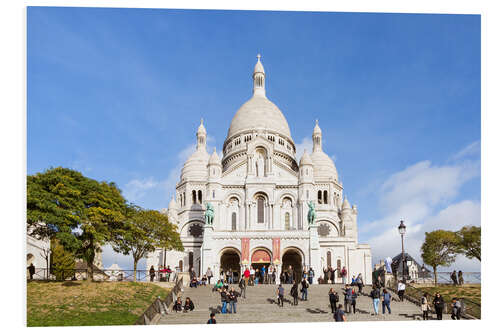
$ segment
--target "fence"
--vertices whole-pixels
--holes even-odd
[[[183,278],[182,276],[179,278],[176,277],[175,284],[174,288],[167,295],[163,301],[158,297],[146,310],[139,318],[136,323],[136,325],[142,325],[155,324],[157,320],[160,316],[168,313],[168,309],[172,303],[176,300],[178,294],[182,291],[183,283]]]
[[[481,319],[481,305],[469,299],[461,298],[457,297],[462,305],[462,316],[468,319]],[[406,283],[404,298],[417,305],[421,305],[421,300],[424,295],[425,291],[421,290],[420,288],[416,288]],[[449,313],[451,310],[451,299],[446,295],[441,294],[445,298],[446,305],[443,313]],[[397,294],[397,281],[393,280],[385,286]],[[428,299],[429,303],[432,304],[432,299],[433,295],[429,292],[427,293],[429,294]],[[435,313],[431,305],[430,313]],[[439,285],[436,287],[439,288]]]
[[[87,269],[79,269],[57,270],[57,271],[44,268],[36,268],[32,278],[30,276],[29,271],[27,275],[28,279],[37,280],[63,281],[70,280],[87,280],[89,274]],[[134,281],[134,270],[108,270],[94,269],[94,281]],[[152,281],[176,281],[177,274],[174,272],[169,275],[155,271]],[[143,282],[151,281],[151,276],[149,270],[136,270],[136,281]]]

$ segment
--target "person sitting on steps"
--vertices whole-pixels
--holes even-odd
[[[188,296],[185,301],[184,307],[184,311],[183,312],[193,311],[194,309],[194,305],[190,298]]]
[[[180,297],[177,297],[177,299],[174,304],[172,310],[176,312],[178,312],[182,311],[182,301]]]

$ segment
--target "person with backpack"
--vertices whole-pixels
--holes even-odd
[[[294,280],[294,283],[291,289],[290,293],[293,298],[293,305],[296,306],[298,305],[298,285]]]
[[[461,318],[462,308],[461,303],[457,298],[453,298],[452,301],[452,314],[451,316],[452,320],[460,320]]]
[[[331,287],[328,296],[329,294],[329,300],[332,311],[332,314],[334,314],[337,309],[337,304],[339,301],[339,297],[336,291],[332,288]]]
[[[362,294],[362,289],[364,285],[363,279],[361,273],[360,273],[357,278],[357,283],[359,294]]]
[[[421,307],[423,320],[429,320],[429,314],[428,316],[429,309],[428,298],[427,300],[428,294],[426,293],[425,292],[421,299]]]
[[[236,314],[236,311],[237,299],[240,294],[236,291],[235,292],[234,287],[231,287],[231,289],[228,295],[230,308],[229,306],[229,312],[232,313]]]
[[[346,318],[344,311],[342,309],[342,304],[339,304],[337,310],[335,311],[334,318],[336,322],[345,322],[347,321]]]
[[[379,313],[380,292],[380,290],[374,286],[373,287],[370,293],[370,297],[372,298],[373,306],[375,315],[378,315]]]
[[[309,284],[308,283],[306,279],[307,278],[303,278],[301,284],[301,292],[302,296],[301,299],[303,301],[307,301],[308,291]]]
[[[382,295],[382,311],[384,315],[385,313],[385,309],[387,308],[389,314],[391,314],[390,302],[391,300],[391,295],[384,287]]]
[[[352,289],[351,302],[353,313],[354,315],[356,312],[356,303],[357,295],[353,287]]]
[[[445,306],[445,302],[443,297],[441,296],[439,292],[437,294],[436,292],[434,299],[433,298],[433,303],[435,310],[437,318],[437,320],[442,320],[442,314]]]
[[[281,303],[281,307],[283,307],[284,295],[284,287],[283,289],[282,284],[280,284],[277,290],[277,295],[278,305],[279,307]]]
[[[351,312],[352,304],[352,289],[350,285],[346,284],[345,286],[344,293],[344,305],[347,313],[349,313]]]
[[[207,322],[207,324],[216,324],[215,313],[212,312],[210,315],[210,319]]]
[[[246,298],[246,280],[242,277],[239,282],[239,285],[241,297]]]

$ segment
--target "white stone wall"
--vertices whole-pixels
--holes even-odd
[[[50,249],[50,240],[42,240],[32,237],[28,235],[27,238],[27,245],[26,258],[27,256],[26,267],[28,267],[32,262],[38,274],[38,269],[47,269],[47,263],[45,259],[42,254],[42,249]],[[34,276],[35,279],[43,278],[43,272],[39,274],[42,276]],[[49,259],[49,268],[50,266],[50,257]],[[29,279],[29,275],[27,271],[27,276]]]

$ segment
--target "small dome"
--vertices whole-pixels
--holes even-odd
[[[311,159],[309,153],[308,155],[307,150],[304,150],[304,152],[300,160],[300,166],[311,165],[313,165],[313,163]]]
[[[177,203],[174,196],[172,196],[172,198],[169,204],[168,209],[169,210],[177,210],[178,206],[177,207]]]
[[[317,150],[319,151],[315,151],[311,154],[311,158],[313,163],[313,170],[315,178],[334,178],[336,181],[338,178],[338,176],[336,168],[331,158],[321,150]]]
[[[219,165],[221,165],[221,161],[218,154],[216,152],[216,148],[214,148],[212,155],[210,157],[208,164],[210,165],[214,164]]]
[[[344,198],[344,200],[342,206],[342,210],[347,209],[351,209],[350,203],[348,202],[347,197],[346,195]]]
[[[184,164],[181,174],[181,179],[199,179],[203,180],[206,179],[207,173],[207,167],[208,161],[210,156],[205,149],[198,149],[192,154]]]
[[[200,124],[198,128],[197,133],[205,134],[207,133],[205,128],[203,124],[203,117],[200,121]]]
[[[258,60],[254,68],[254,74],[257,73],[263,73],[265,74],[264,68],[261,62],[260,61],[260,54],[257,56]]]
[[[322,132],[319,126],[318,121],[317,119],[316,122],[315,126],[313,130],[313,135],[316,134],[321,134]]]

